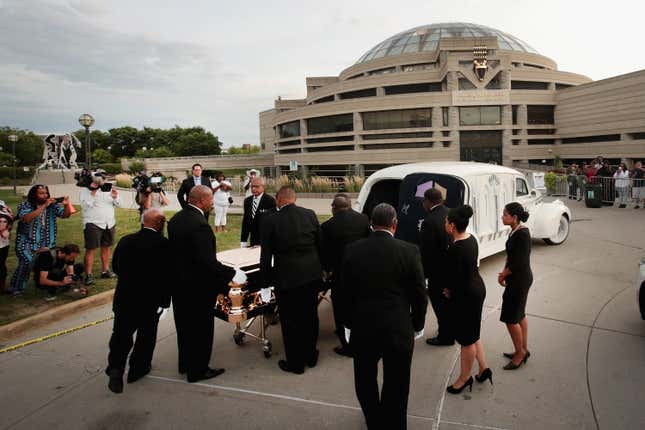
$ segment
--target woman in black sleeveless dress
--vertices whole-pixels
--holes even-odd
[[[530,354],[527,345],[528,325],[525,314],[525,308],[529,289],[533,281],[532,271],[530,265],[531,238],[528,228],[522,225],[528,218],[528,214],[520,203],[514,202],[506,205],[503,213],[502,220],[504,224],[510,226],[512,230],[506,243],[507,260],[503,271],[499,274],[498,281],[505,289],[500,320],[506,324],[515,348],[514,353],[504,353],[505,357],[512,359],[503,369],[508,370],[515,370],[528,361]]]
[[[468,385],[472,391],[473,379],[471,375],[472,366],[476,358],[480,369],[476,376],[477,382],[483,382],[489,379],[492,385],[492,373],[486,363],[483,345],[480,339],[481,320],[483,304],[486,292],[484,283],[479,273],[477,265],[478,259],[478,245],[476,239],[466,231],[469,219],[473,214],[472,208],[467,205],[449,210],[445,223],[447,233],[453,237],[454,241],[447,251],[447,269],[451,277],[450,288],[443,291],[451,303],[452,315],[452,324],[456,340],[461,346],[460,358],[461,366],[461,372],[458,380],[446,389],[449,393],[458,394]]]

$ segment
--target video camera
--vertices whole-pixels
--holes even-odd
[[[101,191],[106,192],[110,192],[112,189],[112,184],[107,182],[105,171],[99,169],[99,170],[93,172],[86,168],[85,168],[80,171],[77,171],[74,175],[74,179],[77,181],[76,186],[91,189],[91,184],[94,183],[98,185]]]
[[[150,188],[151,192],[158,193],[162,192],[162,185],[164,181],[163,175],[159,172],[155,172],[149,177],[143,172],[133,178],[132,183],[132,187],[139,193],[148,194],[147,188]]]

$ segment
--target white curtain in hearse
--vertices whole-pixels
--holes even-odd
[[[474,212],[474,223],[471,227],[476,233],[481,244],[482,243],[496,238],[497,234],[509,229],[502,224],[501,218],[503,211],[505,205],[513,200],[514,194],[514,178],[512,175],[498,174],[487,174],[473,177],[469,180],[472,190],[472,197],[471,202]]]

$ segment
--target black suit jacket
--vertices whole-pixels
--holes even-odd
[[[221,264],[216,257],[216,239],[208,223],[202,214],[195,208],[189,205],[174,215],[168,224],[168,233],[172,252],[173,264],[173,270],[177,278],[172,290],[172,294],[181,298],[187,303],[192,304],[200,309],[213,308],[217,294],[228,292],[228,284],[234,274],[234,270]]]
[[[142,313],[149,311],[155,311],[159,307],[167,308],[170,304],[171,275],[168,269],[171,258],[169,241],[161,234],[145,228],[135,233],[124,236],[117,245],[114,251],[112,259],[112,267],[118,278],[113,301],[113,309],[115,313],[131,311]]]
[[[342,267],[341,281],[348,298],[348,312],[343,319],[351,329],[350,343],[359,347],[371,345],[378,346],[390,346],[397,349],[413,349],[414,332],[422,330],[424,326],[427,303],[427,297],[420,255],[417,246],[394,238],[386,231],[375,231],[368,238],[357,241],[347,246]]]
[[[186,208],[188,205],[188,197],[191,190],[195,185],[194,178],[195,177],[191,176],[183,181],[177,193],[177,198],[182,208]],[[202,176],[201,184],[210,187],[210,183],[208,179]]]
[[[322,262],[324,270],[328,272],[332,272],[332,279],[338,280],[346,246],[351,243],[368,236],[371,232],[369,218],[365,215],[350,209],[338,212],[330,219],[324,222],[321,226],[323,241],[323,255]]]
[[[292,204],[283,207],[278,211],[264,218],[261,228],[260,284],[264,287],[274,285],[277,291],[286,291],[322,279],[322,267],[320,261],[322,243],[320,226],[316,215],[312,210],[299,207]],[[272,256],[274,260],[272,268],[271,262]]]
[[[261,240],[260,229],[262,218],[276,210],[276,202],[274,198],[268,194],[264,193],[261,198],[257,208],[255,217],[252,219],[252,208],[253,196],[250,196],[244,199],[243,205],[244,211],[241,232],[241,242],[246,242],[250,238],[250,246],[259,245]]]
[[[426,216],[421,225],[419,242],[425,276],[434,284],[443,284],[445,281],[446,263],[446,259],[448,247],[452,241],[445,229],[445,220],[449,210],[445,206],[441,205],[433,208]]]

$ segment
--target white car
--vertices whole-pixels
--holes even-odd
[[[533,238],[540,238],[550,245],[559,245],[567,239],[572,218],[570,209],[561,201],[543,202],[543,197],[539,191],[531,188],[523,173],[511,168],[481,163],[465,162],[429,162],[398,165],[377,171],[366,180],[355,203],[355,209],[368,215],[376,205],[383,202],[392,204],[397,210],[399,222],[396,237],[417,244],[419,227],[426,214],[422,206],[423,192],[430,187],[438,188],[444,193],[446,206],[450,208],[463,204],[473,206],[474,214],[468,229],[479,241],[479,258],[484,258],[504,250],[510,228],[503,225],[501,218],[505,204],[515,201],[520,202],[530,214],[527,224]]]
[[[642,319],[645,320],[645,257],[643,257],[640,262],[639,265],[638,278],[637,276],[636,284],[637,300],[638,298],[639,307]]]

